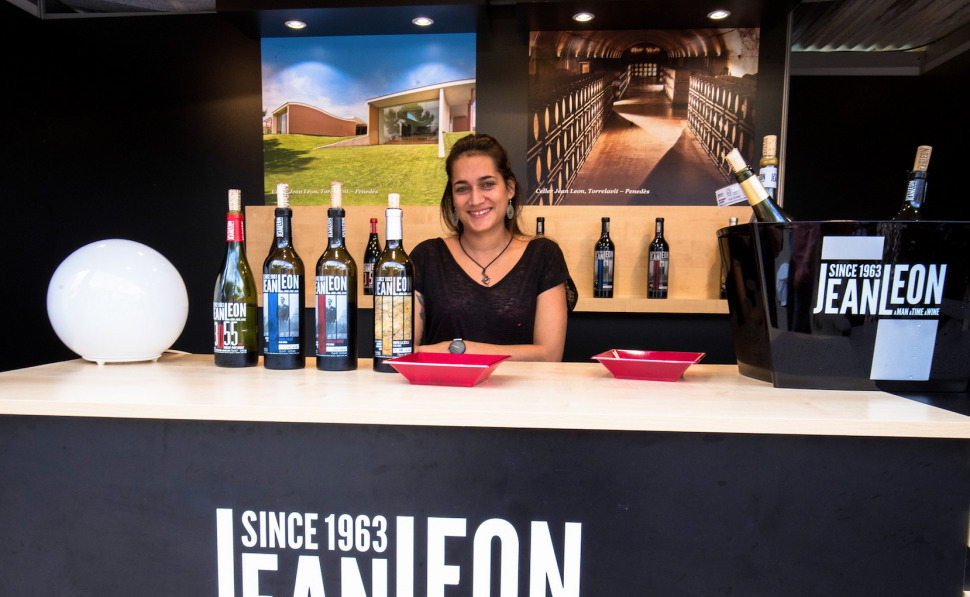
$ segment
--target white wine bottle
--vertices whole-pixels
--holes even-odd
[[[316,365],[318,370],[337,371],[357,369],[357,266],[345,244],[345,211],[342,207],[342,184],[334,180],[331,184],[331,206],[328,210],[328,245],[316,264],[315,290],[316,306]]]
[[[727,155],[726,159],[732,170],[736,179],[746,196],[758,222],[791,222],[792,220],[771,198],[769,194],[758,178],[754,174],[741,155],[739,151],[735,148]]]
[[[902,207],[893,219],[897,221],[912,221],[921,219],[921,209],[925,201],[927,189],[927,173],[932,147],[925,145],[918,148],[913,170],[908,173],[908,180],[906,196]]]
[[[264,367],[271,369],[295,369],[305,367],[305,333],[303,318],[305,306],[305,275],[303,263],[292,245],[292,211],[289,207],[289,189],[287,183],[280,183],[277,187],[277,206],[275,210],[275,238],[263,265]]]
[[[759,162],[759,170],[758,177],[771,199],[777,201],[778,171],[777,144],[777,137],[774,135],[766,135],[763,139],[762,157]]]
[[[217,367],[243,367],[256,365],[258,360],[257,290],[253,273],[246,257],[244,216],[241,210],[241,193],[237,188],[228,191],[228,205],[226,236],[227,245],[224,261],[216,280],[213,299],[214,345],[214,362]]]
[[[400,198],[396,192],[388,195],[388,207],[385,212],[386,228],[386,245],[375,265],[374,312],[374,351],[373,370],[383,372],[395,372],[394,368],[383,361],[412,353],[414,346],[414,321],[413,266],[403,246],[403,213],[399,205]]]

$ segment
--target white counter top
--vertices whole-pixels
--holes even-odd
[[[473,388],[410,385],[402,375],[373,372],[370,360],[361,360],[358,371],[318,372],[311,357],[302,371],[272,371],[261,366],[239,369],[216,368],[210,355],[166,354],[156,362],[98,365],[81,359],[0,373],[0,414],[171,419],[570,429],[915,437],[970,438],[970,418],[883,392],[777,389],[766,383],[739,375],[736,365],[693,365],[678,382],[615,380],[599,363],[502,363],[488,380]]]

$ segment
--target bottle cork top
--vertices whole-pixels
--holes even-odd
[[[289,208],[289,187],[287,183],[279,183],[277,186],[277,207],[284,208]]]
[[[230,189],[228,192],[228,199],[229,211],[241,211],[241,191],[238,189]]]
[[[776,157],[777,147],[777,135],[766,135],[763,140],[763,146],[762,153],[763,157],[767,157],[771,158]]]
[[[400,197],[398,193],[390,193],[388,196],[388,208],[398,209],[400,205]]]
[[[331,208],[338,208],[342,207],[342,183],[338,181],[331,181]]]
[[[915,171],[927,171],[931,153],[933,147],[926,145],[918,146],[918,149],[913,169]]]
[[[734,148],[726,157],[726,159],[733,172],[739,172],[743,170],[747,167],[747,164],[741,155],[738,149]]]

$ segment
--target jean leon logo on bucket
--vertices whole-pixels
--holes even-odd
[[[527,539],[520,540],[520,530],[504,519],[486,519],[470,532],[466,518],[429,517],[425,520],[427,543],[424,547],[415,545],[415,516],[398,516],[390,520],[384,516],[247,510],[238,514],[231,509],[216,509],[218,597],[285,597],[260,593],[260,580],[281,574],[280,570],[296,570],[287,581],[286,597],[389,597],[389,566],[395,566],[395,597],[414,597],[415,570],[427,570],[427,597],[444,597],[446,586],[462,586],[448,594],[518,596],[520,549],[528,549],[528,597],[546,597],[548,589],[552,597],[579,597],[582,523],[564,522],[562,553],[556,553],[548,521],[531,521]],[[446,558],[463,541],[472,553],[472,570],[462,570],[461,566],[447,563]],[[328,557],[339,561],[339,577],[325,576],[323,564]],[[236,592],[236,567],[240,568],[241,592]],[[359,563],[370,569],[370,578],[366,580]],[[499,587],[491,587],[493,576],[498,579]],[[499,562],[492,563],[493,552],[499,555]]]
[[[938,317],[947,269],[947,264],[894,264],[882,263],[882,237],[824,237],[823,252],[814,314],[836,314],[921,317]],[[833,239],[848,239],[848,245],[871,245],[871,252],[846,250],[845,241],[841,241],[840,251],[826,250],[826,243]]]
[[[864,316],[867,321],[875,320],[876,326],[869,378],[875,380],[927,381],[931,378],[936,339],[948,264],[936,263],[884,263],[886,237],[879,236],[824,236],[823,240],[816,299],[813,313],[821,319],[825,316]]]

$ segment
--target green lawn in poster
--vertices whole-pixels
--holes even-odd
[[[290,134],[264,135],[264,192],[266,205],[276,205],[276,184],[284,182],[290,184],[290,199],[292,205],[329,205],[330,181],[341,181],[344,190],[343,205],[384,205],[389,192],[399,193],[404,205],[438,205],[445,182],[444,158],[438,158],[438,144],[379,145],[373,146],[331,146],[350,137],[330,137]],[[445,154],[457,139],[469,133],[445,133]]]

